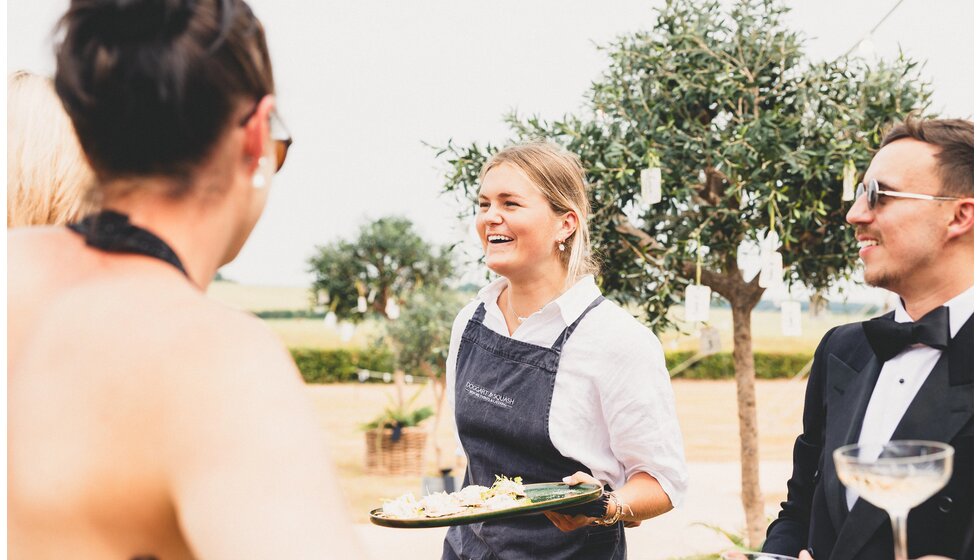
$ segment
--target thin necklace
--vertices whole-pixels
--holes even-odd
[[[507,289],[507,306],[512,315],[517,318],[518,322],[522,323],[527,320],[530,315],[526,317],[520,316],[514,309],[512,305],[512,289],[509,285],[506,289]],[[531,313],[531,315],[541,310],[544,306],[543,306]]]
[[[516,313],[512,305],[511,298],[512,293],[508,293],[507,298],[507,305],[512,315],[517,318],[519,323],[523,323],[528,317],[523,317]]]

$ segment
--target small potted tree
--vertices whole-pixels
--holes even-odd
[[[435,405],[433,413],[434,419],[430,426],[432,437],[435,465],[439,472],[438,476],[426,477],[423,481],[423,491],[454,490],[449,485],[454,483],[449,475],[451,468],[445,461],[442,447],[437,436],[445,400],[445,370],[452,322],[462,303],[459,294],[444,288],[428,288],[412,295],[408,300],[398,319],[389,323],[386,328],[387,336],[392,346],[396,368],[418,377],[425,377],[429,381],[427,385],[432,388]]]

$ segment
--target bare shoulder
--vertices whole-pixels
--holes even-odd
[[[84,244],[80,239],[65,227],[24,227],[7,230],[8,281],[14,282],[12,287],[24,282],[28,283],[56,263],[65,264],[62,259],[67,251],[76,250]]]
[[[248,313],[228,308],[199,294],[193,294],[192,301],[187,301],[185,306],[178,301],[174,302],[177,312],[169,319],[170,324],[160,326],[172,340],[172,346],[178,346],[184,349],[177,357],[186,371],[208,372],[206,385],[213,383],[224,387],[246,383],[268,386],[285,383],[291,385],[300,383],[299,376],[291,357],[281,341],[261,320]]]

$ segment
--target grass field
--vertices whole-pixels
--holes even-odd
[[[836,325],[865,319],[865,316],[827,313],[816,318],[804,313],[802,336],[788,337],[781,334],[781,319],[778,311],[755,311],[753,315],[753,349],[758,352],[811,353],[827,330]],[[208,295],[232,307],[250,311],[287,310],[303,310],[309,308],[309,290],[301,287],[248,286],[227,282],[213,282],[208,291]],[[336,330],[326,328],[319,319],[273,319],[266,322],[282,339],[285,346],[315,348],[358,347],[374,341],[380,333],[381,327],[376,321],[366,321],[358,326],[351,341],[343,342]],[[693,325],[684,330],[665,332],[659,335],[666,351],[695,350],[698,346],[698,338]],[[722,308],[712,308],[708,325],[719,330],[724,351],[730,352],[732,348],[732,320],[730,311]],[[682,316],[678,308],[676,315]]]

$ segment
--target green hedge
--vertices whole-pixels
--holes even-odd
[[[802,369],[812,358],[812,354],[754,353],[756,375],[757,379],[775,379],[792,377]],[[734,377],[734,365],[732,353],[719,353],[704,358],[677,375],[677,379],[725,379]],[[666,354],[666,363],[669,371],[692,356],[694,352],[675,352]]]
[[[393,357],[388,349],[369,347],[357,350],[335,349],[328,350],[299,348],[290,350],[299,369],[307,383],[332,383],[357,381],[357,370],[362,369],[380,372],[393,371]],[[811,359],[811,354],[755,353],[756,377],[760,379],[774,379],[791,377],[801,370]],[[675,377],[681,379],[728,379],[734,376],[733,359],[731,353],[721,353],[704,358]],[[672,352],[665,355],[668,371],[691,357],[694,352]]]
[[[326,312],[319,312],[311,310],[263,310],[259,311],[252,311],[253,315],[262,319],[324,319]]]
[[[330,350],[298,348],[290,349],[293,358],[304,379],[308,383],[333,383],[358,381],[357,372],[361,369],[384,372],[393,370],[393,358],[389,350],[376,347],[369,347],[357,350],[337,349]]]

